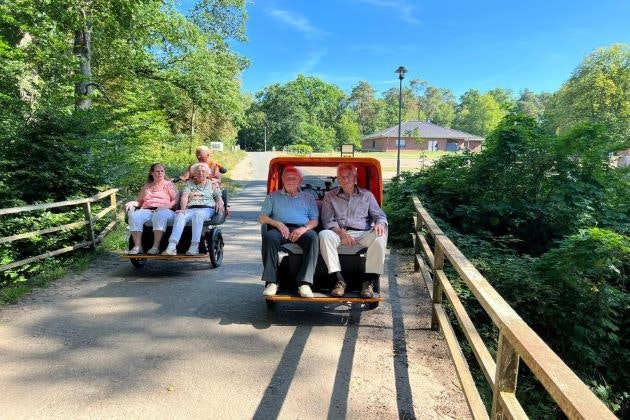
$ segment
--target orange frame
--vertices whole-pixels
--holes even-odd
[[[373,193],[379,205],[382,205],[383,195],[383,187],[381,165],[377,159],[364,157],[359,158],[351,157],[306,157],[284,156],[274,158],[270,161],[268,174],[267,187],[267,193],[282,189],[281,173],[286,166],[307,167],[326,167],[335,168],[342,163],[350,163],[357,168],[357,185],[370,191]]]

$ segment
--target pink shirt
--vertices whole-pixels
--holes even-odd
[[[177,198],[177,191],[174,184],[170,181],[166,181],[161,185],[149,185],[145,186],[142,196],[142,201],[141,208],[167,207],[168,208],[173,207],[173,203]]]

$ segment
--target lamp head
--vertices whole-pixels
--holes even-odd
[[[407,69],[403,66],[399,66],[397,70],[394,72],[398,73],[399,77],[400,80],[404,79],[404,76],[407,71]]]

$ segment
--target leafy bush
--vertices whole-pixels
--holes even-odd
[[[443,157],[433,166],[419,173],[404,173],[387,185],[385,206],[390,222],[390,243],[406,246],[410,245],[413,209],[411,198],[415,193],[444,231],[515,310],[604,401],[619,414],[627,415],[629,375],[625,367],[630,363],[628,339],[630,300],[625,282],[630,268],[629,228],[630,224],[630,170],[610,167],[607,153],[630,145],[617,143],[601,125],[579,125],[563,136],[549,135],[531,118],[516,114],[507,115],[489,136],[481,153]],[[466,286],[452,271],[449,277],[489,348],[496,346],[496,332]],[[555,417],[558,411],[534,378],[526,375],[518,381],[528,390],[519,392],[519,398],[535,417]]]
[[[628,409],[628,396],[623,394],[630,388],[630,372],[623,367],[630,365],[630,295],[627,288],[627,277],[630,272],[630,237],[600,228],[593,228],[584,230],[561,241],[557,247],[541,257],[537,266],[537,277],[544,287],[539,297],[544,303],[539,315],[531,320],[538,332],[581,378],[587,378],[598,387],[602,386],[612,390],[610,400]]]
[[[287,145],[287,150],[289,153],[298,154],[308,155],[312,153],[313,151],[313,147],[309,145],[303,144],[293,144],[288,146]]]

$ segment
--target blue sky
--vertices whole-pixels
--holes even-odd
[[[251,65],[242,75],[243,91],[254,93],[272,83],[287,83],[301,73],[318,77],[329,83],[337,85],[347,93],[361,81],[367,81],[379,94],[399,84],[395,69],[402,64],[408,69],[403,85],[413,79],[423,79],[433,86],[451,89],[457,97],[472,88],[484,92],[497,87],[510,88],[516,93],[527,87],[537,93],[556,91],[585,57],[597,48],[621,42],[630,44],[630,0],[574,0],[468,1],[430,0],[259,0],[248,4],[247,43],[232,43],[233,49],[250,59]]]

